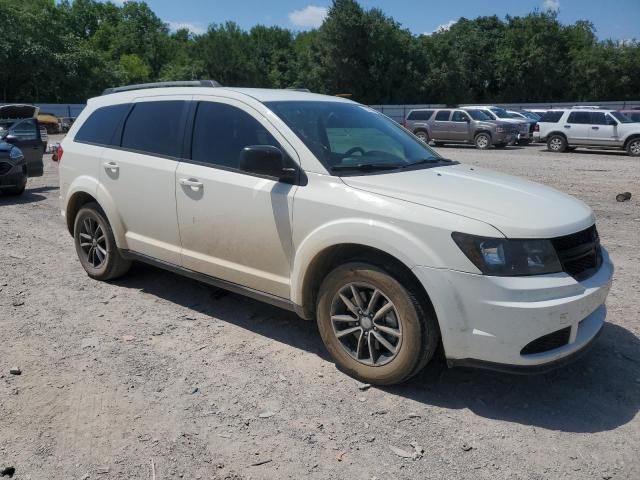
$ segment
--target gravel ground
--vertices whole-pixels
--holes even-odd
[[[46,157],[45,177],[30,180],[27,193],[20,198],[0,198],[0,326],[2,345],[0,360],[0,470],[12,466],[18,479],[260,479],[444,479],[640,479],[640,340],[640,161],[620,154],[587,151],[564,154],[547,153],[541,145],[485,152],[469,148],[439,148],[449,158],[523,176],[552,186],[583,199],[595,209],[603,243],[609,250],[617,268],[609,302],[609,321],[596,345],[585,357],[569,367],[541,376],[524,377],[465,369],[447,369],[439,360],[405,385],[386,388],[365,388],[335,369],[326,354],[314,323],[298,320],[293,314],[150,267],[137,265],[126,278],[107,285],[87,278],[76,258],[73,243],[59,216],[57,167]],[[401,458],[391,447],[414,453],[413,443],[426,451],[421,459]],[[614,195],[627,190],[635,196],[628,202],[616,203]],[[13,366],[22,368],[20,376],[9,374]]]

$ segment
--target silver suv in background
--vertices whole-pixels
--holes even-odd
[[[547,112],[538,123],[541,142],[546,142],[549,150],[555,152],[571,151],[578,147],[594,147],[618,149],[625,149],[630,156],[640,157],[640,123],[634,122],[622,113],[614,110],[573,108],[553,110]]]
[[[475,110],[479,110],[486,114],[491,120],[500,121],[512,124],[513,127],[517,129],[518,138],[517,139],[517,143],[521,145],[526,145],[532,142],[535,121],[533,125],[529,119],[519,119],[515,118],[504,109],[496,106],[465,106],[461,109],[467,110],[471,109]]]
[[[470,109],[466,110],[458,109],[433,109],[431,110],[413,110],[408,114],[404,123],[405,127],[426,143],[434,141],[437,146],[447,143],[460,143],[473,144],[479,149],[487,149],[493,145],[499,149],[516,140],[518,132],[510,123],[492,120],[489,116],[479,110]]]

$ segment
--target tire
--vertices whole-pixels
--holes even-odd
[[[640,138],[632,138],[627,144],[626,149],[629,156],[636,157],[640,157]]]
[[[491,147],[491,136],[488,134],[483,132],[478,134],[477,134],[474,139],[475,148],[483,150],[487,149]]]
[[[430,140],[429,136],[427,131],[423,130],[418,130],[414,133],[416,137],[425,143],[428,144]]]
[[[554,152],[558,153],[565,152],[568,147],[566,138],[562,135],[558,134],[553,134],[548,138],[547,143],[548,150]]]
[[[432,358],[439,344],[440,335],[435,316],[428,313],[419,300],[418,289],[412,286],[412,281],[401,281],[384,270],[367,263],[353,262],[337,267],[324,280],[320,288],[316,312],[319,330],[326,347],[340,370],[363,382],[379,385],[387,385],[403,382],[420,371]],[[362,313],[357,318],[358,308],[351,285],[355,287],[361,299]],[[373,304],[369,304],[376,290],[380,292]],[[337,332],[351,331],[338,339]],[[350,302],[350,306],[342,299],[341,295]],[[380,317],[376,320],[375,312],[379,312]],[[390,301],[392,306],[384,311]],[[392,349],[385,347],[384,342]]]
[[[26,180],[23,186],[19,187],[14,187],[6,188],[1,190],[2,194],[8,196],[19,196],[23,194],[26,188]]]
[[[508,145],[505,143],[498,143],[500,144],[496,144],[493,146],[497,149],[501,149],[506,147]]]
[[[131,266],[131,262],[122,257],[117,247],[113,233],[105,214],[97,203],[92,202],[84,205],[78,212],[74,221],[74,238],[77,254],[84,269],[91,278],[103,281],[113,280],[125,274]]]

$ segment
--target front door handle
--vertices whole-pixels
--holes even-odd
[[[103,162],[103,167],[107,170],[109,170],[113,172],[117,172],[119,170],[119,166],[114,162],[105,162],[104,164]]]
[[[178,180],[181,185],[190,187],[192,190],[196,191],[202,188],[203,184],[196,179],[190,178],[191,179],[186,178],[182,178]]]
[[[592,126],[592,129],[595,130],[599,130],[599,127],[595,126]]]
[[[571,128],[571,126],[569,125],[564,125],[564,128],[567,129]]]

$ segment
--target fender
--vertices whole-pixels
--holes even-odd
[[[105,213],[110,224],[116,241],[116,245],[121,249],[126,249],[128,248],[125,236],[126,229],[119,216],[113,200],[109,193],[94,177],[86,175],[82,175],[75,178],[69,187],[63,205],[63,215],[66,216],[70,201],[76,193],[85,193],[91,195],[98,203]]]
[[[396,258],[410,269],[417,265],[414,259],[424,259],[424,263],[431,265],[441,265],[441,258],[424,242],[411,233],[394,225],[389,224],[375,220],[355,218],[346,218],[324,224],[309,233],[299,244],[296,249],[292,270],[291,283],[291,301],[297,305],[302,305],[304,282],[307,270],[315,257],[327,248],[343,244],[356,244],[374,248],[385,252]]]

